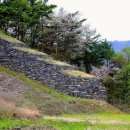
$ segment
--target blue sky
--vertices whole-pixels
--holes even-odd
[[[58,5],[58,9],[62,7],[68,11],[72,12],[76,11],[80,11],[80,12],[83,17],[88,19],[88,23],[90,23],[92,27],[96,28],[98,32],[102,35],[103,38],[107,38],[109,40],[130,40],[130,0],[49,0],[49,3]]]

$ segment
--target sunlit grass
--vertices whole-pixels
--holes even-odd
[[[15,38],[12,37],[6,34],[2,31],[0,29],[0,38],[1,38],[8,41],[8,42],[15,43],[22,43],[20,41]]]
[[[60,66],[72,66],[68,64],[67,63],[55,60],[51,59],[43,58],[39,58],[38,60],[46,62],[52,64]]]
[[[86,130],[86,129],[88,126],[89,125],[85,122],[72,122],[58,121],[53,121],[49,120],[47,121],[43,121],[46,123],[43,123],[49,125],[53,126],[53,127],[58,129],[59,130]]]
[[[78,126],[81,122],[82,123],[85,124],[83,128],[85,129],[83,130],[130,130],[130,115],[126,114],[112,114],[104,113],[100,113],[98,114],[78,114],[58,116],[52,116],[48,118],[45,119],[50,119],[50,120],[52,119],[54,121],[59,121],[60,124],[60,121],[65,122],[67,122],[71,124],[71,123],[75,122],[75,127],[73,128],[76,128],[76,125],[77,125],[77,128],[81,129]],[[80,123],[78,125],[77,121],[78,122]],[[77,129],[75,130],[79,130],[78,129]]]
[[[73,114],[69,115],[65,114],[60,117],[64,117],[69,118],[69,117],[73,118],[77,118],[87,120],[91,119],[96,120],[96,119],[99,120],[115,120],[126,121],[130,122],[130,114],[121,113],[119,114],[114,113],[116,114],[112,113],[97,113],[93,114]]]
[[[14,49],[25,52],[38,55],[48,55],[45,53],[41,52],[34,49],[22,47],[13,47]]]
[[[57,129],[58,130],[130,130],[130,124],[110,124],[112,125],[106,124],[99,124],[101,123],[92,124],[86,121],[87,122],[71,122],[56,120],[58,121],[46,120],[38,120],[30,121],[25,119],[23,120],[18,120],[2,119],[4,120],[0,120],[0,129],[6,129],[4,130],[11,128],[9,129],[14,128],[22,126],[26,126],[26,127],[31,125],[34,126],[52,126],[52,127]]]
[[[80,71],[74,70],[62,70],[61,72],[65,74],[66,74],[77,77],[86,78],[94,78],[94,76]]]
[[[130,124],[110,124],[112,125],[106,124],[97,124],[99,123],[95,124],[91,124],[88,122],[74,122],[58,121],[45,121],[45,124],[49,124],[47,125],[51,124],[52,127],[53,125],[53,127],[58,129],[59,130],[130,130]]]
[[[12,120],[8,118],[3,118],[5,119],[0,119],[0,130],[6,130],[10,128],[10,129],[15,127],[22,126],[29,126],[31,123],[32,122],[26,119],[20,120]]]
[[[30,121],[26,119],[22,120],[17,120],[3,119],[4,120],[0,120],[0,129],[2,129],[6,130],[10,128],[11,130],[11,128],[15,128],[23,126],[27,126],[26,127],[31,125],[34,126],[51,126],[57,129],[58,130],[84,130],[88,126],[86,122],[71,122],[71,123],[69,122],[59,121],[43,120],[38,120]]]
[[[88,130],[130,130],[130,124],[123,124],[125,125],[121,124],[112,124],[114,125],[110,124],[112,125],[106,124],[93,124],[95,125],[90,125],[88,128]]]

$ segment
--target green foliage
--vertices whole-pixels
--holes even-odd
[[[104,84],[106,88],[107,92],[107,101],[112,104],[114,104],[116,101],[117,100],[115,94],[116,96],[116,88],[115,81],[112,77],[108,76],[104,78],[103,81]]]
[[[130,47],[126,47],[128,48],[123,48],[121,53],[116,53],[113,59],[114,62],[117,67],[121,68],[129,64],[130,62]]]
[[[128,66],[124,66],[120,72],[113,78],[109,76],[105,77],[103,81],[107,91],[108,102],[112,104],[119,104],[117,105],[122,104],[129,104],[130,102],[130,65],[126,65]]]
[[[115,66],[120,67],[118,68],[123,68],[121,67],[126,65],[125,56],[124,57],[123,53],[116,53],[114,56],[113,60],[115,64]]]
[[[73,13],[67,13],[62,9],[60,9],[58,14],[53,14],[53,9],[57,6],[47,4],[47,1],[37,0],[3,0],[3,1],[0,5],[0,20],[1,18],[0,24],[0,28],[4,30],[5,30],[6,33],[10,31],[11,35],[25,42],[28,42],[32,49],[33,48],[38,48],[45,52],[49,54],[53,54],[56,58],[60,58],[70,62],[77,65],[80,68],[84,68],[88,71],[90,71],[92,66],[99,66],[103,64],[103,60],[106,60],[108,64],[113,54],[113,51],[109,42],[105,40],[99,40],[101,35],[97,33],[95,29],[91,29],[89,25],[83,25],[83,23],[87,20],[85,19],[81,19],[78,11]],[[53,44],[56,43],[58,44]]]
[[[122,51],[123,55],[124,54],[126,62],[129,64],[130,62],[130,47],[126,47],[128,48],[123,48]]]
[[[116,85],[116,97],[118,98],[119,102],[128,103],[130,103],[130,95],[129,97],[130,93],[130,65],[128,65],[124,67],[120,72],[120,73],[117,74],[116,79],[117,84]]]
[[[107,90],[108,99],[109,103],[115,104],[121,108],[122,109],[126,108],[127,110],[125,111],[129,111],[130,109],[128,107],[130,103],[130,63],[129,65],[130,61],[130,48],[123,48],[121,53],[116,53],[113,58],[114,63],[115,67],[119,67],[118,68],[114,68],[119,72],[115,72],[114,76],[112,77],[106,77],[104,80],[104,85],[106,86]]]
[[[113,51],[112,46],[110,42],[105,39],[105,40],[100,41],[99,43],[95,44],[94,45],[92,49],[93,55],[94,55],[93,58],[96,54],[95,60],[99,60],[99,64],[105,63],[104,62],[105,59],[107,63],[107,66],[109,66],[109,62],[113,56],[114,54],[114,49]],[[97,63],[98,65],[98,62]]]
[[[41,21],[41,18],[49,18],[49,16],[52,12],[52,10],[57,6],[47,4],[46,1],[36,0],[3,0],[3,1],[0,5],[0,20],[1,18],[0,25],[1,25],[0,28],[2,28],[7,34],[7,30],[10,29],[11,29],[10,33],[15,37],[22,40],[23,41],[25,41],[27,37],[30,37],[30,40],[27,40],[31,42],[30,44],[33,48],[34,47],[37,45],[36,41],[36,37],[40,34],[38,33],[41,29],[39,25]]]
[[[111,44],[109,41],[105,40],[98,40],[100,36],[95,34],[96,32],[93,34],[91,35],[96,35],[95,40],[94,37],[92,42],[92,40],[85,43],[85,48],[81,51],[83,51],[83,54],[79,55],[73,59],[72,58],[72,63],[74,63],[78,65],[79,66],[84,65],[86,69],[89,73],[90,70],[91,72],[92,66],[99,66],[104,64],[104,61],[106,61],[108,67],[109,66],[109,62],[110,62],[114,54],[114,50],[112,49]]]

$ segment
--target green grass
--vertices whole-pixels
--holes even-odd
[[[45,53],[41,52],[34,49],[22,47],[13,47],[14,49],[25,52],[38,55],[48,55]]]
[[[8,42],[15,43],[23,43],[21,42],[15,38],[13,38],[10,36],[6,34],[2,31],[0,29],[0,38],[1,38],[8,41]]]
[[[130,125],[128,124],[124,125],[120,124],[121,125],[117,124],[119,125],[113,124],[114,125],[100,124],[95,124],[91,126],[89,126],[89,130],[130,130]]]
[[[16,127],[21,126],[29,126],[31,123],[32,122],[26,119],[20,120],[15,120],[17,119],[13,120],[12,120],[8,118],[3,118],[5,119],[0,119],[0,130],[3,129],[7,130],[7,129]]]
[[[73,125],[73,123],[75,124],[73,128],[74,128],[74,130],[79,130],[80,130],[80,126],[82,130],[88,130],[86,129],[91,130],[130,130],[130,115],[126,114],[113,114],[103,113],[99,113],[97,114],[76,114],[72,115],[72,114],[70,115],[56,116],[55,120],[59,121],[59,125],[60,127],[60,122],[61,124],[61,128],[59,127],[61,129],[58,130],[62,130],[65,127],[61,122],[64,122],[67,124],[72,123]],[[66,129],[64,130],[71,130],[71,129],[73,130],[71,127],[71,124],[70,126],[68,125],[69,126],[66,125]],[[80,122],[77,123],[71,122],[69,121],[74,121],[71,119],[76,119]],[[58,128],[57,124],[55,127]],[[66,123],[67,121],[70,123]],[[53,120],[55,119],[53,118],[52,118]],[[81,118],[81,123],[80,121]],[[62,127],[63,125],[63,128]]]
[[[89,125],[85,122],[71,122],[59,121],[55,121],[47,120],[49,121],[44,121],[44,124],[53,126],[53,127],[58,129],[56,130],[86,130],[86,129],[88,126]]]
[[[33,88],[33,93],[31,90],[29,95],[28,93],[26,96],[26,98],[35,104],[41,109],[46,108],[46,112],[47,111],[51,113],[55,114],[55,112],[60,114],[67,113],[65,114],[72,113],[79,113],[96,112],[102,112],[117,113],[121,113],[121,111],[115,108],[109,104],[103,101],[96,100],[92,99],[85,99],[77,98],[65,95],[65,94],[58,92],[55,90],[36,81],[29,78],[28,78],[22,74],[17,73],[9,69],[2,66],[0,66],[0,72],[4,72],[10,75],[11,76],[16,77],[26,85],[32,88]],[[41,91],[44,95],[39,96],[39,95],[35,93],[35,89],[37,89]],[[44,102],[42,101],[45,100]]]
[[[130,123],[130,114],[126,114],[124,113],[118,114],[104,113],[97,113],[93,114],[75,114],[67,115],[65,114],[60,117],[65,117],[69,118],[67,117],[76,118],[87,120],[92,119],[97,120],[95,119],[104,120],[102,119],[108,120],[112,120],[110,119],[114,120],[127,121],[129,121]]]
[[[59,130],[130,130],[130,124],[123,124],[125,125],[119,124],[110,124],[112,125],[106,124],[97,124],[99,123],[95,124],[91,124],[87,122],[71,122],[55,121],[45,121],[45,125],[46,124],[53,126],[53,127],[58,129]]]
[[[76,77],[85,78],[94,78],[94,76],[80,71],[74,70],[62,70],[61,73],[62,73]]]
[[[22,126],[28,126],[32,125],[34,126],[38,126],[42,125],[51,126],[57,129],[58,130],[84,130],[88,126],[86,122],[73,122],[69,123],[71,122],[58,121],[44,120],[30,121],[26,119],[21,120],[17,120],[3,119],[4,120],[0,120],[0,129],[4,129],[5,130],[13,128],[16,128]]]
[[[63,66],[72,66],[68,64],[67,63],[55,60],[43,58],[38,58],[38,60],[46,62],[54,65]]]
[[[32,125],[34,126],[38,126],[42,125],[51,126],[57,129],[58,130],[130,130],[130,124],[102,124],[100,123],[92,124],[86,121],[87,122],[74,122],[60,121],[44,120],[40,120],[30,121],[26,119],[22,120],[18,120],[2,119],[4,120],[0,120],[0,129],[4,129],[6,130],[10,128],[14,128],[20,126],[28,126]]]

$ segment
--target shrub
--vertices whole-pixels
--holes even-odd
[[[107,92],[107,99],[109,103],[114,104],[116,101],[117,100],[115,94],[116,94],[116,90],[115,81],[112,77],[108,76],[106,76],[103,80],[103,82],[106,88]]]
[[[117,83],[116,84],[116,95],[121,103],[123,102],[124,103],[130,103],[130,64],[126,66],[120,71],[121,72],[117,74],[116,79]]]

